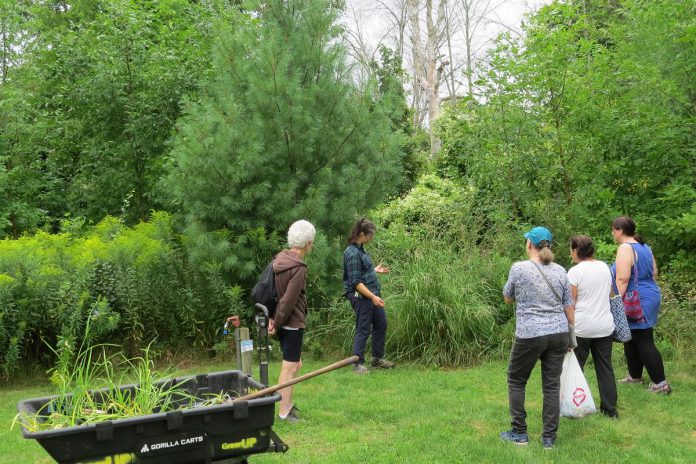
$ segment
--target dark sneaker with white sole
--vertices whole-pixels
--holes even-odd
[[[292,409],[291,409],[289,413],[284,417],[283,417],[279,415],[279,419],[284,422],[291,423],[296,423],[300,421],[300,418],[294,413]]]
[[[383,358],[373,358],[371,361],[371,367],[381,369],[390,369],[395,367],[395,363],[387,360]]]
[[[555,439],[552,438],[542,437],[542,445],[543,449],[548,450],[550,450],[554,448],[555,444]]]
[[[519,445],[527,445],[529,442],[527,433],[516,432],[513,430],[508,430],[510,431],[501,432],[499,436],[504,441],[510,442]]]

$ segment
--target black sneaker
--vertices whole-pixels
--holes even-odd
[[[395,367],[395,363],[387,360],[383,358],[373,358],[371,361],[371,367],[375,368],[384,369],[390,369]]]
[[[600,412],[604,415],[611,419],[618,419],[619,417],[618,412],[616,411],[610,411],[606,409],[600,408]]]
[[[528,437],[527,433],[515,432],[513,429],[508,431],[502,432],[499,435],[502,440],[513,443],[517,445],[527,445],[529,441],[528,442]]]
[[[548,450],[550,450],[554,448],[555,443],[555,439],[552,438],[542,437],[542,443],[543,449]]]
[[[300,418],[294,413],[292,409],[291,409],[289,413],[284,417],[283,417],[279,415],[279,419],[284,422],[291,423],[296,423],[300,421]]]

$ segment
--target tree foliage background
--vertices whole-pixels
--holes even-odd
[[[482,193],[486,207],[483,212],[490,220],[549,224],[564,241],[569,235],[582,232],[608,244],[610,220],[623,213],[635,217],[640,229],[657,254],[659,262],[669,270],[696,269],[693,253],[687,253],[696,246],[694,219],[696,192],[696,89],[693,70],[696,65],[696,4],[666,0],[653,2],[624,1],[619,4],[596,1],[557,2],[541,9],[526,25],[523,40],[501,35],[486,79],[479,83],[486,92],[484,103],[459,102],[440,122],[446,152],[438,162],[439,171],[448,176],[464,179]],[[683,280],[693,282],[685,273]]]
[[[90,0],[71,2],[2,0],[4,50],[9,58],[4,66],[1,94],[0,147],[4,160],[5,180],[1,188],[5,199],[0,211],[2,232],[15,238],[40,226],[53,231],[62,217],[83,217],[95,223],[108,214],[122,217],[129,223],[147,219],[150,211],[162,205],[153,194],[153,187],[161,175],[167,142],[179,113],[182,96],[195,92],[201,79],[210,68],[209,52],[213,39],[213,24],[229,14],[223,1],[191,2],[187,0],[145,1],[123,0],[110,1]]]
[[[198,340],[198,347],[211,348],[219,339],[219,317],[243,309],[248,289],[271,255],[282,247],[287,226],[300,217],[314,222],[318,230],[317,245],[309,258],[311,307],[309,351],[345,350],[353,329],[352,315],[339,295],[342,241],[355,216],[371,216],[380,228],[372,252],[393,269],[383,282],[392,321],[389,349],[400,357],[435,364],[469,364],[507,351],[515,313],[498,298],[510,262],[521,257],[520,231],[531,225],[546,224],[555,232],[559,263],[570,264],[564,248],[569,236],[582,232],[596,239],[600,259],[614,260],[608,225],[614,216],[630,214],[656,254],[665,301],[657,334],[666,357],[692,354],[696,339],[696,3],[676,0],[556,0],[527,17],[520,34],[501,33],[488,57],[466,73],[467,95],[450,95],[433,127],[443,147],[436,156],[429,155],[429,127],[414,127],[413,95],[404,90],[413,79],[401,66],[402,51],[382,47],[360,72],[347,63],[344,32],[337,21],[344,3],[320,0],[274,0],[263,2],[167,0],[0,0],[0,365],[7,376],[27,362],[51,358],[41,341],[77,337],[86,317],[105,313],[104,338],[123,341],[135,352],[158,332],[161,353]],[[165,301],[177,307],[168,315]]]

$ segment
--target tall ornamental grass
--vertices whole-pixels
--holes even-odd
[[[468,186],[426,174],[404,198],[394,200],[376,213],[379,224],[378,234],[372,249],[376,262],[383,261],[391,268],[391,273],[382,277],[389,321],[387,348],[396,357],[439,366],[459,366],[476,364],[508,350],[513,324],[513,307],[504,305],[501,292],[510,264],[507,236],[490,229],[475,212],[476,196]]]
[[[419,251],[406,260],[392,265],[392,274],[384,279],[384,283],[389,323],[388,351],[400,358],[417,360],[428,365],[445,366],[459,366],[476,364],[492,357],[496,357],[510,345],[512,309],[503,305],[501,294],[501,278],[507,270],[508,261],[495,255],[483,255],[477,250],[453,250],[442,243],[424,243]]]

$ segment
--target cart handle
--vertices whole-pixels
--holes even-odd
[[[265,318],[269,318],[269,314],[268,310],[266,306],[260,303],[256,303],[255,306],[257,313],[261,313]]]
[[[283,383],[272,386],[238,398],[234,398],[231,402],[246,401],[261,397],[311,378],[351,364],[357,363],[359,360],[359,356],[352,356],[330,365],[308,373]]]

